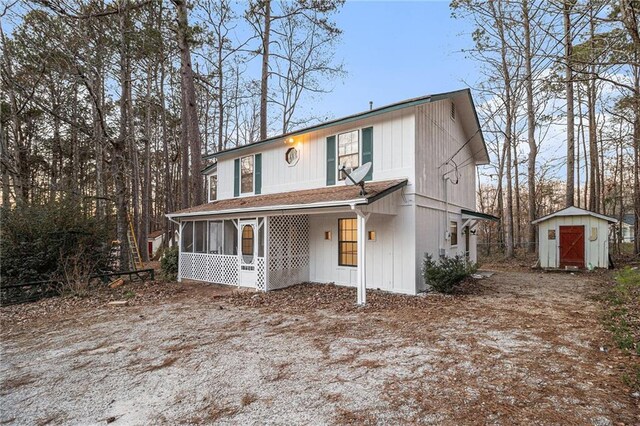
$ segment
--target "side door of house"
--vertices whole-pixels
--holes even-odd
[[[585,268],[585,230],[584,226],[559,226],[559,264],[560,268],[572,267]]]
[[[247,287],[255,287],[257,275],[256,262],[258,241],[257,228],[257,220],[239,220],[238,233],[239,248],[238,252],[239,260],[239,285]]]

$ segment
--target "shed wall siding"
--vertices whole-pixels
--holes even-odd
[[[585,266],[588,266],[590,262],[594,267],[603,268],[608,268],[608,233],[609,225],[607,221],[591,216],[566,216],[564,217],[555,217],[538,224],[539,234],[539,252],[540,266],[543,268],[559,268],[559,243],[560,234],[559,230],[560,226],[585,226]],[[593,241],[590,240],[592,227],[597,229],[597,238]],[[548,240],[548,231],[555,230],[556,236],[555,240]]]

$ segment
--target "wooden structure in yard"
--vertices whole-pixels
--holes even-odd
[[[555,212],[531,222],[538,225],[538,248],[540,267],[545,268],[574,269],[609,268],[609,225],[617,223],[617,219],[572,206]]]

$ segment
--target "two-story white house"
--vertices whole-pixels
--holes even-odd
[[[426,289],[420,269],[426,252],[436,256],[465,255],[474,262],[476,258],[476,241],[474,227],[479,219],[496,219],[476,212],[476,166],[489,163],[489,159],[470,91],[467,89],[412,99],[312,126],[304,129],[208,155],[216,161],[203,172],[207,175],[209,203],[168,214],[169,219],[180,223],[179,278],[272,290],[303,282],[332,283],[359,287],[359,301],[364,303],[365,287],[412,295]],[[353,169],[368,162],[373,165],[365,180],[365,195],[358,186],[347,186],[340,165]]]

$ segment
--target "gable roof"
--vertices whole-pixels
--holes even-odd
[[[566,208],[542,217],[538,219],[531,222],[532,224],[536,224],[550,219],[555,217],[570,216],[590,216],[605,220],[611,223],[616,223],[619,221],[612,217],[604,215],[598,213],[572,206]]]
[[[345,185],[334,186],[288,192],[232,198],[220,200],[185,209],[165,215],[169,218],[239,213],[275,211],[301,209],[357,205],[367,205],[407,185],[407,179],[396,179],[387,181],[369,182],[365,184],[366,195],[360,195],[360,187],[356,185],[349,186]]]
[[[148,235],[148,239],[154,239],[159,237],[163,235],[164,233],[165,232],[161,229],[149,233]]]
[[[217,162],[215,162],[207,166],[201,170],[201,174],[206,175],[210,174],[217,171]]]
[[[205,160],[216,158],[219,156],[242,151],[261,145],[268,144],[289,137],[351,122],[376,116],[398,110],[423,104],[466,95],[467,100],[472,111],[475,122],[473,126],[464,126],[467,133],[471,134],[468,139],[475,142],[480,145],[474,152],[474,156],[481,155],[479,164],[489,164],[489,157],[470,89],[466,88],[464,89],[419,97],[409,99],[370,110],[327,121],[319,124],[271,137],[258,141],[203,156]]]

